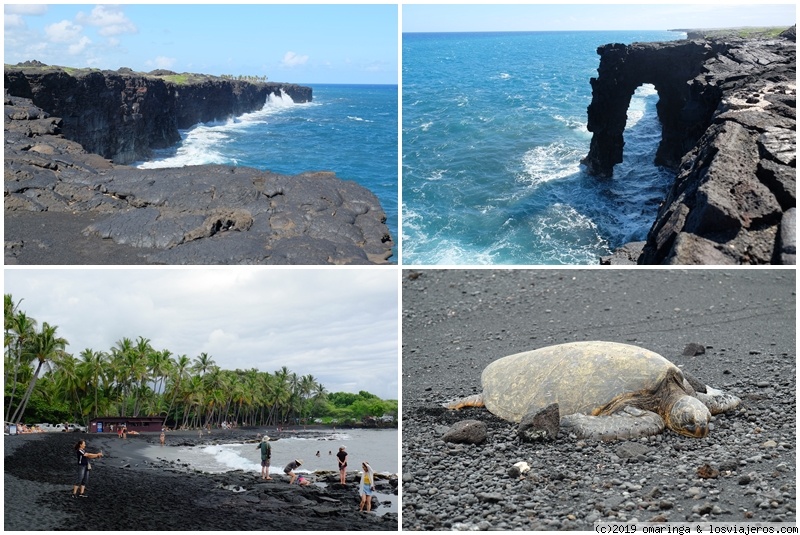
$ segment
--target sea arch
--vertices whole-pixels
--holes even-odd
[[[613,172],[613,166],[622,161],[627,113],[634,91],[643,84],[653,84],[658,94],[657,113],[662,126],[662,134],[655,160],[656,164],[677,168],[683,155],[695,144],[707,127],[721,97],[721,90],[709,95],[707,87],[699,92],[692,80],[703,73],[703,64],[717,53],[720,45],[697,41],[679,41],[663,43],[610,44],[599,47],[597,51],[601,58],[597,77],[590,80],[592,88],[592,100],[588,108],[588,130],[593,134],[588,155],[581,162],[592,176],[610,177]]]

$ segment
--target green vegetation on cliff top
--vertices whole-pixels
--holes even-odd
[[[705,29],[676,29],[671,31],[679,31],[686,32],[689,39],[722,39],[729,38],[752,39],[769,39],[779,37],[781,33],[790,28],[786,26],[780,27],[749,27],[727,28]]]
[[[138,72],[124,67],[115,71],[92,68],[79,68],[47,65],[37,61],[30,61],[14,65],[4,64],[5,70],[20,70],[26,73],[50,73],[63,72],[73,77],[77,77],[95,73],[111,73],[121,75],[129,75],[160,79],[166,82],[176,85],[199,84],[209,81],[225,80],[245,82],[258,84],[267,82],[267,76],[239,75],[223,75],[219,76],[193,73],[176,73],[165,70],[157,70],[149,72]]]

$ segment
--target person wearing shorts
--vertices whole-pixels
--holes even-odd
[[[370,512],[371,510],[372,495],[375,489],[374,484],[374,472],[370,465],[366,462],[362,462],[362,472],[360,484],[360,489],[361,499],[359,511],[363,511],[366,505],[366,512]]]
[[[343,486],[346,481],[347,455],[348,455],[345,450],[345,446],[340,446],[339,450],[336,456],[338,458],[338,462],[340,478],[340,482]]]
[[[265,434],[261,441],[257,447],[261,452],[261,471],[262,479],[267,480],[273,479],[269,476],[269,470],[271,458],[271,447],[269,443],[269,437]]]
[[[295,459],[288,464],[284,469],[284,473],[290,476],[289,484],[293,484],[297,477],[294,471],[297,468],[302,465],[302,460],[298,459]]]

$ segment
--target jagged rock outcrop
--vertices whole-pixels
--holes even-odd
[[[794,209],[796,205],[796,44],[790,39],[758,40],[729,39],[722,41],[687,41],[625,45],[607,45],[597,50],[601,57],[598,79],[592,79],[593,99],[589,109],[589,129],[593,134],[589,155],[583,160],[588,172],[604,177],[612,176],[614,164],[621,161],[627,107],[634,89],[643,83],[654,83],[660,98],[657,108],[663,131],[655,163],[676,169],[677,177],[665,199],[637,260],[638,264],[794,264]],[[621,261],[630,259],[633,248],[627,246]],[[612,256],[601,263],[616,263]]]
[[[62,119],[61,130],[66,137],[81,144],[87,151],[98,154],[121,165],[148,159],[153,149],[169,147],[181,139],[177,129],[186,129],[197,123],[219,120],[257,110],[264,106],[269,95],[285,93],[296,102],[309,102],[312,98],[312,88],[292,84],[256,83],[196,75],[176,75],[167,71],[155,71],[149,74],[137,73],[125,68],[115,71],[79,70],[48,66],[38,62],[28,62],[14,66],[6,66],[4,74],[5,89],[13,96],[32,99],[33,104]]]
[[[206,165],[173,169],[144,170],[115,164],[102,157],[85,151],[80,144],[62,136],[63,119],[51,116],[27,99],[5,95],[5,181],[5,263],[63,264],[68,263],[239,264],[363,264],[386,263],[392,254],[392,240],[385,224],[386,216],[374,194],[354,182],[340,180],[332,173],[319,172],[288,176],[245,168]],[[124,262],[115,261],[122,251]]]

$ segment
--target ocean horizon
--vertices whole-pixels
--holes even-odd
[[[617,166],[610,180],[588,176],[579,163],[588,153],[591,134],[587,129],[587,108],[591,100],[590,78],[597,76],[597,48],[603,44],[677,40],[686,37],[681,31],[542,31],[536,32],[493,32],[403,33],[403,63],[402,260],[404,265],[547,264],[597,264],[601,256],[630,241],[644,240],[675,174],[653,163],[661,131],[655,108],[659,97],[652,84],[639,87],[631,102],[625,136],[625,161]]]

